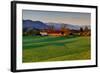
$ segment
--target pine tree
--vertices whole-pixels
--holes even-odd
[[[89,30],[87,26],[85,26],[84,31],[88,31]]]
[[[83,32],[83,28],[81,26],[80,28],[80,32]]]

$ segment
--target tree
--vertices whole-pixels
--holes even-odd
[[[81,26],[80,28],[80,32],[83,32],[83,28]]]
[[[81,26],[80,28],[80,36],[82,36],[84,32],[83,28]]]
[[[85,26],[84,31],[88,31],[89,30],[87,26]]]
[[[61,32],[62,30],[61,34],[65,36],[66,35],[67,36],[71,33],[70,29],[66,27],[66,24],[62,24],[61,27]]]

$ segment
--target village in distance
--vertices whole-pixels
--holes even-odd
[[[27,35],[34,36],[68,36],[72,35],[77,36],[90,36],[91,35],[91,31],[90,26],[81,26],[69,24],[59,23],[44,23],[41,21],[37,21],[27,20],[23,20],[23,36],[29,36]]]

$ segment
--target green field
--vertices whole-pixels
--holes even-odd
[[[58,61],[73,60],[86,60],[91,58],[91,54],[90,50],[91,52],[90,45],[90,39],[89,35],[88,37],[70,36],[62,36],[58,37],[54,36],[23,36],[23,59],[22,57],[23,62],[37,62],[52,61]]]

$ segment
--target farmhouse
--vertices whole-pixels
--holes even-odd
[[[39,33],[41,34],[39,35],[46,36],[49,34],[47,32],[43,31]]]
[[[48,30],[41,31],[40,34],[40,35],[45,36],[49,35],[50,36],[65,36],[70,35],[70,31],[71,32],[69,29],[61,30],[52,30],[48,29]]]
[[[49,30],[48,35],[53,36],[62,36],[62,35],[61,31],[50,31]]]

